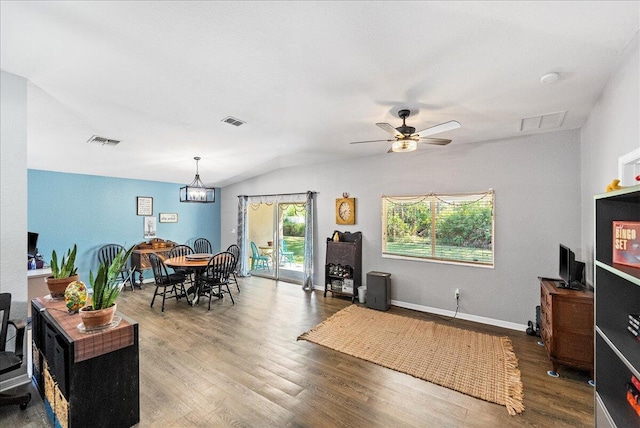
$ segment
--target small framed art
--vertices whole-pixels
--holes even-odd
[[[155,238],[157,233],[156,218],[154,217],[144,217],[144,238],[147,239],[151,238]]]
[[[178,221],[178,214],[176,213],[160,213],[159,216],[159,222],[162,223],[177,223]]]

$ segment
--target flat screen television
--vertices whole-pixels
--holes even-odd
[[[563,288],[581,289],[582,285],[582,281],[584,269],[584,263],[575,260],[575,253],[568,247],[560,243],[559,248],[559,274],[561,281],[559,286]]]
[[[37,250],[38,233],[28,232],[28,243],[27,252],[28,258],[32,258],[35,257],[38,251]]]

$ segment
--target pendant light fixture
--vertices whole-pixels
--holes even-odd
[[[196,164],[196,174],[194,179],[190,184],[180,188],[180,202],[209,203],[215,202],[215,188],[210,187],[206,187],[199,177],[198,162],[201,158],[199,157],[194,157]]]

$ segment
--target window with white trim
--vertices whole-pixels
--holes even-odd
[[[391,258],[416,259],[493,267],[494,263],[494,248],[493,244],[494,226],[494,192],[492,190],[482,193],[454,194],[430,194],[411,196],[382,196],[382,256]]]

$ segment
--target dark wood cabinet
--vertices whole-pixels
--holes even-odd
[[[138,274],[138,281],[137,285],[142,286],[144,279],[144,270],[151,269],[151,263],[149,259],[149,254],[154,253],[163,259],[168,258],[170,252],[176,244],[175,242],[158,238],[154,238],[147,242],[143,242],[137,245],[132,253],[131,258],[132,266]],[[133,278],[135,283],[135,272]]]
[[[328,291],[335,295],[346,296],[350,297],[354,302],[357,295],[357,289],[362,283],[362,236],[361,232],[356,232],[352,233],[335,231],[331,238],[327,238],[327,243],[325,269],[325,287],[324,296],[326,296]],[[332,238],[338,233],[339,241],[336,241]]]
[[[540,312],[541,336],[553,367],[553,372],[558,372],[559,366],[563,365],[593,372],[593,334],[594,330],[593,293],[589,290],[580,290],[562,289],[557,287],[555,281],[542,279],[541,284],[541,297]]]
[[[640,185],[594,196],[595,210],[595,223],[594,256],[595,276],[594,280],[595,296],[595,418],[597,427],[640,427],[640,418],[626,401],[627,384],[633,375],[640,380],[640,342],[627,329],[630,314],[640,314],[640,268],[613,263],[613,221],[640,222]]]
[[[117,327],[88,334],[80,332],[77,327],[81,322],[78,314],[72,315],[67,313],[64,301],[47,300],[43,298],[32,299],[32,330],[33,382],[44,401],[45,411],[55,427],[129,427],[139,423],[139,375],[138,324],[119,313],[120,322]]]

